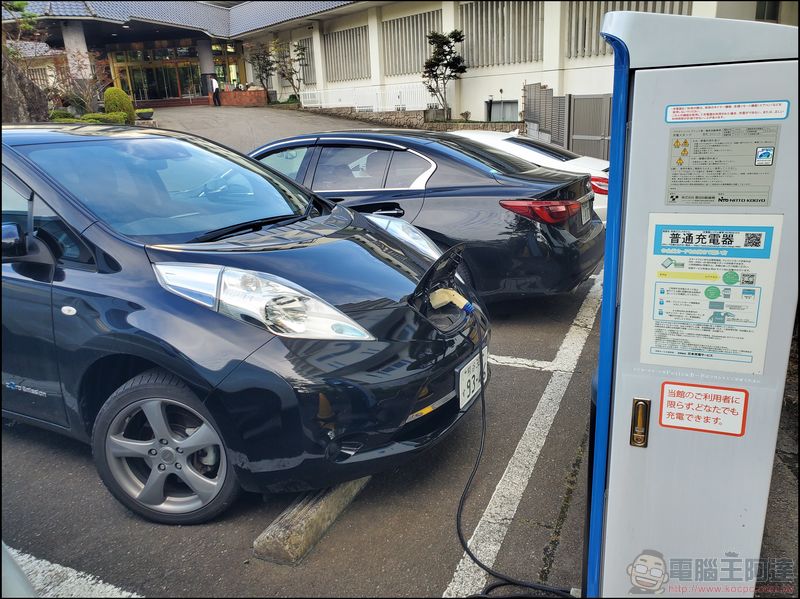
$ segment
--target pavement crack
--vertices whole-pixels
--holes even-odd
[[[588,441],[588,427],[582,438],[576,455],[567,473],[564,484],[565,490],[560,509],[553,526],[549,541],[543,550],[542,566],[537,579],[543,583],[547,582],[554,562],[556,553],[561,539],[561,532],[567,517],[577,483],[583,457]]]

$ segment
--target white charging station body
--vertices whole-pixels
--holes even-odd
[[[588,557],[585,596],[753,596],[756,581],[767,577],[760,552],[791,339],[798,297],[798,213],[797,28],[754,22],[626,12],[607,14],[601,32],[615,48],[615,82],[610,195],[604,297],[601,332],[601,357],[594,438]]]

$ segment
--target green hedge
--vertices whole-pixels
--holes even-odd
[[[83,120],[95,120],[98,122],[109,124],[126,124],[127,116],[125,112],[106,112],[104,113],[89,113],[85,114],[80,118]]]
[[[49,117],[51,120],[59,118],[76,118],[70,111],[63,109],[53,109],[50,114]]]
[[[50,121],[56,123],[63,123],[86,124],[97,124],[102,122],[95,119],[88,119],[66,118],[55,118]]]
[[[150,113],[154,112],[154,109],[152,108],[139,108],[141,109],[136,109],[135,112],[137,114],[146,113]]]
[[[136,117],[132,101],[128,95],[122,90],[118,88],[108,88],[104,93],[104,104],[106,113],[122,112],[126,114],[126,120],[127,124],[131,125],[135,124]]]

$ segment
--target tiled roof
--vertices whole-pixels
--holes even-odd
[[[352,1],[278,1],[256,1],[246,2],[230,9],[231,16],[230,23],[230,36],[234,37],[250,31],[260,29],[295,19],[305,17],[353,3]]]
[[[196,1],[88,1],[28,1],[26,10],[44,17],[83,17],[122,22],[141,20],[184,27],[204,31],[215,37],[230,38],[292,20],[305,17],[353,3],[353,1],[249,1],[227,8]],[[2,17],[4,21],[13,19],[14,15],[3,8]]]

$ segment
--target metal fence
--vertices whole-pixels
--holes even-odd
[[[422,110],[439,107],[437,99],[420,83],[377,86],[369,86],[301,92],[301,99],[304,107],[332,108],[336,107],[347,108],[354,108],[359,111],[368,112],[407,110]]]
[[[611,119],[611,94],[554,96],[553,91],[537,83],[525,86],[524,118],[528,135],[535,138],[567,148],[579,154],[608,160]]]

